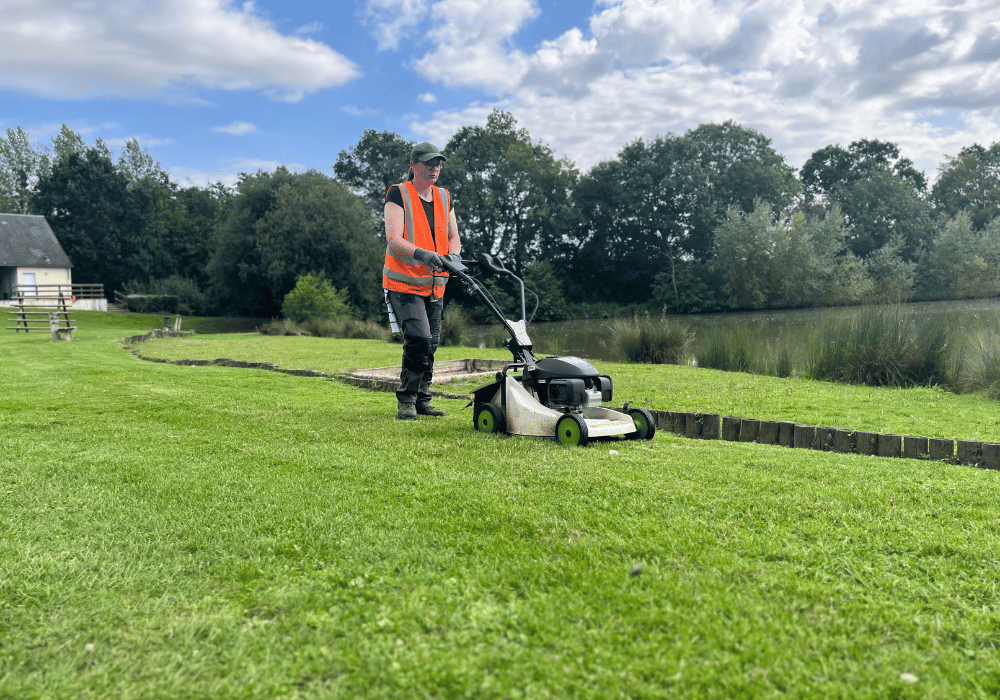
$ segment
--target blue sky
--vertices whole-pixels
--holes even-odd
[[[82,134],[88,143],[103,139],[117,155],[128,138],[135,138],[181,185],[234,184],[239,173],[285,165],[294,171],[315,168],[330,175],[338,153],[355,145],[366,128],[393,131],[410,140],[431,140],[441,148],[462,125],[482,125],[493,108],[508,110],[531,135],[584,170],[616,153],[634,138],[684,132],[702,123],[732,120],[765,133],[794,168],[820,147],[867,137],[892,140],[932,178],[943,158],[970,144],[1000,141],[1000,13],[994,0],[551,0],[268,0],[240,3],[217,0],[0,0],[0,129],[24,127],[35,144],[48,145],[63,123]]]

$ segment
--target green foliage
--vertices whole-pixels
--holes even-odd
[[[223,310],[240,315],[268,317],[276,315],[286,294],[293,288],[299,276],[311,271],[325,274],[334,286],[347,290],[350,303],[364,316],[371,317],[381,313],[382,305],[378,282],[384,248],[372,234],[371,214],[361,200],[340,183],[316,171],[294,174],[280,167],[273,173],[259,172],[254,175],[244,175],[217,231],[215,250],[208,266],[216,296]]]
[[[175,275],[167,278],[145,282],[131,281],[124,285],[124,291],[129,295],[141,294],[158,295],[168,295],[178,298],[177,312],[186,315],[196,315],[203,314],[210,308],[206,297],[195,280]]]
[[[905,387],[912,386],[957,386],[957,381],[948,360],[948,330],[943,320],[926,324],[918,328],[912,316],[903,313],[899,306],[869,306],[828,327],[814,351],[805,374],[814,379],[875,386]]]
[[[653,318],[644,316],[631,319],[617,319],[609,325],[610,342],[627,362],[661,364],[686,364],[688,360],[688,349],[690,340],[686,328],[676,321],[665,318]]]
[[[308,319],[332,318],[348,314],[347,290],[337,290],[322,273],[307,273],[299,277],[294,288],[285,296],[282,306],[282,314],[292,321],[300,323]]]
[[[905,182],[915,191],[922,192],[926,189],[926,176],[916,169],[910,159],[901,157],[898,144],[876,139],[861,139],[853,142],[845,149],[838,145],[829,145],[814,152],[803,166],[800,175],[805,200],[808,205],[816,200],[825,200],[829,203],[842,202],[842,193],[854,183],[869,179],[877,172],[888,172]]]
[[[962,385],[962,389],[966,391],[973,391],[985,389],[990,399],[995,400],[1000,400],[1000,329],[996,325],[978,329],[967,339],[967,349],[963,356],[965,360]]]
[[[912,298],[914,290],[916,263],[907,261],[902,254],[904,243],[900,237],[895,237],[870,255],[864,261],[866,273],[871,283],[868,301],[874,303],[900,304]]]
[[[455,197],[457,218],[462,222],[462,242],[465,255],[473,258],[483,253],[498,254],[516,274],[522,275],[533,261],[558,258],[563,255],[566,238],[576,230],[577,212],[570,204],[570,195],[578,179],[578,171],[566,160],[557,160],[549,147],[532,142],[527,131],[518,128],[512,115],[495,109],[489,116],[485,127],[463,127],[451,138],[444,151],[449,158],[441,176],[440,185],[449,189]]]
[[[761,373],[758,355],[760,343],[760,339],[756,337],[744,326],[733,328],[720,329],[703,337],[699,337],[694,355],[694,360],[698,367],[732,372]]]
[[[450,303],[446,308],[443,315],[440,342],[440,346],[458,346],[465,345],[467,341],[466,333],[470,322],[470,318],[461,305],[456,303]]]
[[[352,190],[360,193],[372,211],[374,221],[381,222],[386,192],[393,185],[404,181],[407,177],[409,166],[409,158],[414,142],[403,139],[396,133],[384,131],[379,133],[373,129],[366,129],[358,143],[349,150],[341,150],[333,167],[336,178]],[[380,233],[384,234],[379,223]]]
[[[27,132],[19,126],[15,129],[7,128],[5,138],[0,139],[0,211],[19,214],[28,214],[32,212],[31,200],[40,180],[49,173],[51,166],[51,156],[43,149],[37,149],[31,145]]]
[[[835,200],[840,206],[851,230],[847,243],[851,251],[860,258],[864,258],[897,238],[902,242],[899,252],[905,262],[914,260],[922,244],[931,238],[933,230],[930,205],[912,183],[885,169],[876,169],[866,178],[853,181],[835,191]]]
[[[1000,141],[987,148],[977,144],[963,148],[957,156],[947,156],[944,163],[940,165],[939,172],[932,189],[930,200],[938,217],[954,218],[963,212],[969,219],[973,230],[982,230],[992,221],[1000,218]]]
[[[679,281],[688,261],[706,261],[713,250],[713,234],[731,206],[748,213],[758,198],[780,211],[790,204],[799,187],[792,170],[764,135],[731,122],[702,125],[681,136],[660,136],[648,144],[640,139],[623,148],[616,159],[600,163],[582,178],[573,196],[585,219],[584,240],[577,258],[575,274],[590,298],[615,300],[622,303],[645,302],[655,284],[659,301],[678,311],[710,307],[718,301],[689,291]],[[659,282],[665,274],[668,283]]]
[[[531,315],[531,296],[526,290],[531,290],[538,299],[538,306],[532,319],[536,321],[558,321],[566,318],[568,312],[566,300],[563,293],[562,283],[556,275],[551,262],[547,260],[542,260],[531,264],[526,271],[524,278],[526,293],[529,297],[527,301],[529,319]]]
[[[920,283],[923,297],[933,299],[954,299],[993,296],[1000,293],[1000,218],[981,230],[974,229],[970,216],[964,211],[955,217],[941,221],[934,239],[920,262]]]

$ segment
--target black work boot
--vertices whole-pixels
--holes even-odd
[[[424,401],[416,403],[415,409],[417,414],[422,415],[439,417],[446,416],[446,412],[435,409],[429,402]]]
[[[398,402],[398,411],[397,416],[399,419],[412,420],[417,418],[417,411],[413,403]]]

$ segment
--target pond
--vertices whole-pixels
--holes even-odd
[[[667,317],[687,327],[697,340],[718,332],[739,329],[765,343],[777,343],[789,338],[801,338],[800,344],[805,345],[828,324],[858,312],[857,306],[832,308],[780,310],[689,315],[674,315]],[[571,321],[533,323],[528,329],[537,355],[574,355],[593,360],[621,361],[610,341],[610,326],[613,319],[580,319]],[[941,318],[946,319],[950,326],[966,334],[980,330],[995,329],[1000,325],[1000,299],[949,301],[906,304],[901,308],[921,322]],[[499,325],[469,327],[466,333],[469,344],[475,347],[496,347],[506,336]]]

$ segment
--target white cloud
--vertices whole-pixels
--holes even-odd
[[[302,35],[320,32],[324,29],[324,24],[318,21],[314,21],[296,29],[294,33],[298,35]]]
[[[67,3],[60,0],[35,0],[31,2],[4,3],[0,35],[0,88],[58,99],[80,99],[115,96],[156,98],[195,99],[199,89],[260,91],[275,100],[296,101],[321,89],[340,85],[360,75],[357,66],[322,43],[296,36],[282,35],[247,2],[237,9],[225,0],[133,0],[129,2]]]
[[[429,11],[430,4],[428,0],[368,0],[366,7],[366,19],[373,25],[378,50],[398,50],[402,41],[411,37],[414,29],[426,19]]]
[[[432,93],[427,92],[422,94],[418,96],[418,100],[424,103],[433,103],[437,101],[437,97]]]
[[[224,133],[236,136],[242,136],[256,132],[257,128],[255,124],[243,121],[235,122],[228,125],[213,127],[211,131],[219,133]]]
[[[430,34],[436,45],[414,64],[424,77],[448,85],[472,86],[495,95],[495,101],[437,113],[433,120],[412,123],[413,131],[429,138],[446,138],[462,125],[483,124],[493,106],[509,110],[532,135],[584,169],[613,156],[633,138],[684,132],[700,124],[730,119],[766,134],[792,166],[800,167],[812,152],[830,143],[846,144],[861,137],[895,141],[931,177],[944,156],[974,142],[992,143],[1000,130],[1000,25],[994,0],[884,0],[875,4],[858,0],[601,0],[587,27],[574,28],[526,52],[512,41],[519,27],[533,16],[530,2],[515,3],[506,22],[491,15],[486,1],[443,0],[432,9],[439,26]],[[935,123],[933,113],[957,115]]]
[[[341,111],[353,117],[366,117],[377,116],[381,113],[378,110],[370,108],[360,108],[356,106],[350,105],[341,107]]]

